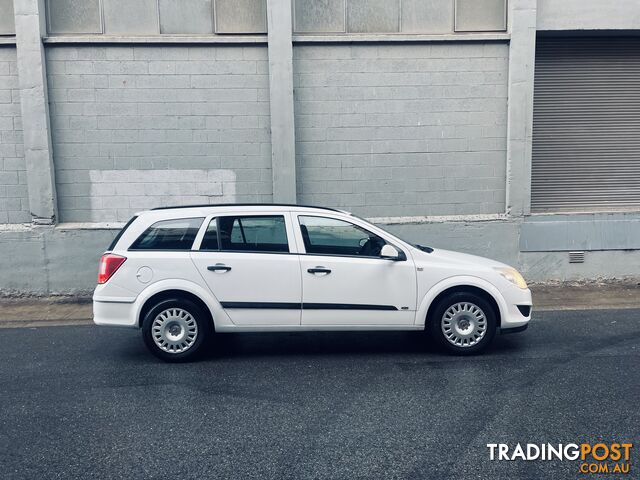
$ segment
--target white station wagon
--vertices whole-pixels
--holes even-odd
[[[329,330],[423,330],[451,351],[460,354],[478,353],[490,344],[495,334],[525,330],[531,317],[531,294],[522,276],[512,267],[484,258],[411,244],[347,212],[318,207],[248,204],[162,208],[139,213],[122,229],[100,261],[98,283],[92,298],[95,324],[141,328],[145,344],[156,356],[169,361],[185,361],[198,354],[214,332],[300,331]]]

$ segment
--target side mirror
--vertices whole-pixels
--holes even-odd
[[[382,248],[380,254],[381,258],[396,261],[401,261],[407,259],[403,252],[398,251],[395,247],[389,244],[385,244]]]

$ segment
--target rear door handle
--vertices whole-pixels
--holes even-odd
[[[331,272],[331,270],[327,268],[319,266],[317,267],[308,269],[307,272],[313,274],[320,274],[318,273],[326,274],[330,274]]]
[[[211,271],[218,271],[227,272],[231,270],[231,267],[227,266],[223,264],[215,264],[217,265],[212,265],[207,267],[208,270]]]

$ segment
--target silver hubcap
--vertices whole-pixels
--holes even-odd
[[[179,308],[170,308],[159,313],[154,320],[152,326],[152,336],[155,343],[161,350],[172,354],[184,352],[193,346],[198,334],[198,329],[197,324],[193,316],[188,312]]]
[[[444,314],[441,320],[441,329],[446,339],[452,344],[459,347],[470,347],[476,344],[485,336],[487,329],[487,321],[484,312],[475,304],[468,302],[459,302],[449,307]]]

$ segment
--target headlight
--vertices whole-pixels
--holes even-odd
[[[528,289],[526,282],[520,273],[516,269],[509,267],[495,267],[496,271],[507,280],[522,289]]]

